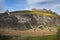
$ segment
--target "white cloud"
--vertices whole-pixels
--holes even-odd
[[[51,5],[51,9],[56,11],[60,11],[60,4],[56,4],[52,6]]]
[[[41,2],[48,1],[52,1],[50,0],[26,0],[28,4],[31,4]]]
[[[51,6],[52,11],[57,12],[55,13],[60,14],[60,4],[55,4]]]
[[[52,6],[53,10],[55,8],[60,8],[60,4],[56,4]]]
[[[40,9],[41,8],[45,8],[46,5],[39,4],[41,5],[40,7],[38,3],[42,2],[40,3],[44,2],[51,1],[53,0],[26,0],[27,2],[28,7],[27,5],[27,7],[31,9],[34,8]]]

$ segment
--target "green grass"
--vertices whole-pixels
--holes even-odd
[[[4,36],[0,35],[0,40],[60,40],[60,31],[58,31],[56,35],[52,35],[42,36],[33,36],[21,37],[17,37],[19,36],[14,37]]]
[[[55,40],[56,36],[57,35],[51,35],[47,36],[41,36],[29,37],[31,36],[26,37],[22,37],[18,38],[20,37],[16,38],[13,38],[13,40]]]

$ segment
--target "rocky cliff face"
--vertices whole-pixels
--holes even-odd
[[[26,11],[21,11],[23,12],[19,11],[21,12],[18,11],[16,12],[10,12],[10,15],[7,13],[0,14],[0,28],[10,28],[15,29],[24,30],[36,28],[49,27],[51,27],[60,26],[60,19],[59,15],[51,13],[52,14],[57,16],[49,16],[38,14],[26,14]],[[29,11],[28,10],[28,12],[29,12]],[[32,13],[33,13],[33,12],[32,11]]]
[[[8,28],[12,27],[12,28],[17,26],[18,22],[17,18],[14,16],[9,16],[4,13],[2,14],[0,14],[0,28]]]

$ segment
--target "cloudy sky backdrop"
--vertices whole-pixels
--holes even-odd
[[[60,14],[60,0],[0,0],[0,12],[1,12],[8,9],[9,11],[22,10],[31,10],[32,8],[41,9],[45,8],[48,9],[52,9],[50,10],[57,12],[55,13]]]

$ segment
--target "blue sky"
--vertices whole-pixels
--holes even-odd
[[[47,8],[45,9],[50,9],[58,14],[60,14],[60,0],[0,0],[0,12],[4,10],[8,10],[7,9],[10,11],[23,10],[31,10],[33,8],[40,9]]]

